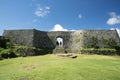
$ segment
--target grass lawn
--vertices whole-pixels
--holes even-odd
[[[21,57],[12,59],[8,59],[2,60],[0,62],[0,80],[120,80],[120,57],[116,56],[111,56],[93,55],[80,55],[75,59],[65,57],[61,57],[54,55],[52,55],[48,54],[50,55],[37,56],[29,57]]]

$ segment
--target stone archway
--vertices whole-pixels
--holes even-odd
[[[57,37],[56,40],[56,45],[59,47],[63,47],[63,38],[61,37]]]

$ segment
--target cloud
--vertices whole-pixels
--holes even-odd
[[[78,18],[81,19],[82,17],[81,13],[80,15],[79,13]]]
[[[63,28],[64,27],[59,24],[57,24],[55,25],[54,26],[50,31],[77,31],[73,29],[71,30],[70,30]]]
[[[54,25],[53,29],[49,31],[67,31],[69,30],[62,28],[64,27],[59,24],[55,24],[57,25]]]
[[[50,12],[50,7],[48,6],[42,7],[39,5],[37,5],[37,8],[34,13],[36,16],[41,17],[47,16]]]
[[[115,12],[111,12],[109,13],[110,17],[107,21],[106,23],[109,25],[111,25],[120,24],[120,15],[116,15],[116,13]]]

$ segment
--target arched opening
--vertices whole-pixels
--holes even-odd
[[[56,46],[61,47],[63,47],[63,38],[59,37],[57,37],[56,40]]]

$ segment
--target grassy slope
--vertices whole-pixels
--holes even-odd
[[[46,55],[42,56],[36,56],[32,57],[20,58],[8,59],[0,61],[0,80],[120,80],[120,57],[105,56],[93,55],[79,55],[79,57],[75,59],[60,57],[53,55]]]

